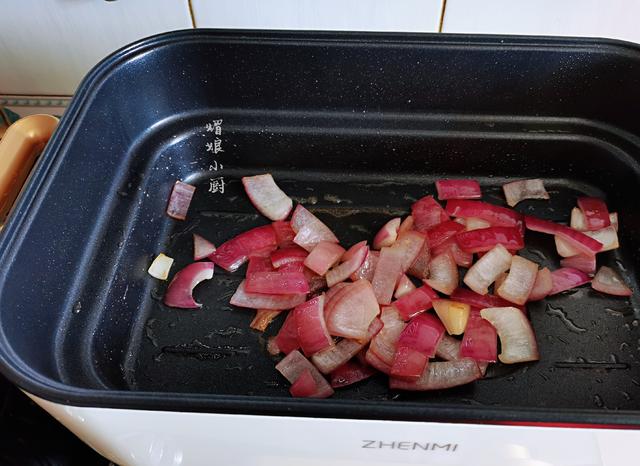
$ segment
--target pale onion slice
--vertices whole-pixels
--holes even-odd
[[[200,282],[213,278],[214,268],[213,262],[196,262],[186,266],[186,267],[176,273],[169,285],[163,299],[164,304],[170,307],[193,309],[202,307],[202,304],[196,302],[193,297],[193,290]]]
[[[316,387],[314,391],[310,393],[305,393],[306,396],[316,398],[325,398],[333,395],[334,391],[326,380],[315,367],[312,363],[305,358],[298,350],[293,350],[274,367],[291,383],[294,384],[302,374],[307,370],[312,377]]]
[[[507,277],[496,292],[500,297],[516,304],[523,305],[527,300],[536,280],[538,272],[538,265],[535,263],[521,256],[513,256],[511,266]]]
[[[411,280],[407,275],[403,275],[398,282],[394,295],[394,298],[398,299],[416,289],[416,287]]]
[[[304,265],[319,275],[324,276],[329,269],[337,263],[343,255],[345,251],[340,245],[333,242],[321,241],[316,246],[308,255],[304,260]]]
[[[499,244],[482,256],[476,263],[472,265],[465,276],[463,281],[467,286],[480,295],[484,295],[488,293],[488,288],[500,274],[508,270],[511,264],[513,256],[501,245]]]
[[[543,179],[529,179],[525,180],[516,181],[503,185],[503,189],[507,202],[510,207],[513,207],[523,200],[528,199],[549,199],[550,197],[544,186]]]
[[[616,296],[631,296],[633,292],[625,283],[618,273],[609,267],[601,266],[592,281],[592,288],[600,292]]]
[[[398,281],[404,272],[402,268],[403,260],[403,252],[395,246],[382,248],[371,282],[377,299],[380,304],[390,305],[392,296]]]
[[[328,226],[324,224],[321,220],[301,205],[297,205],[293,213],[291,219],[291,227],[296,233],[293,242],[310,252],[319,242],[324,241],[339,243],[338,239]]]
[[[553,286],[549,294],[550,295],[556,294],[582,285],[591,282],[590,277],[582,271],[572,268],[566,267],[562,267],[551,272]]]
[[[350,276],[351,280],[354,281],[365,278],[371,282],[373,279],[380,254],[379,251],[369,250],[369,251],[363,263],[359,269]]]
[[[330,287],[347,279],[361,267],[369,251],[366,241],[363,241],[351,247],[343,256],[346,260],[330,270],[326,274],[327,285]]]
[[[619,247],[618,235],[616,230],[613,226],[609,226],[602,229],[593,231],[586,231],[583,233],[598,241],[603,244],[603,246],[600,252],[608,251],[616,249]]]
[[[400,225],[398,230],[398,234],[400,234],[406,231],[408,231],[413,230],[414,222],[413,216],[409,215],[403,220],[402,221]]]
[[[293,206],[293,201],[276,184],[271,174],[264,174],[248,177],[243,177],[242,182],[249,199],[259,212],[268,218],[273,221],[284,220],[289,214]]]
[[[277,295],[273,294],[251,293],[246,291],[245,280],[243,280],[230,300],[230,304],[240,307],[256,309],[284,310],[291,309],[300,304],[306,301],[306,294]]]
[[[455,338],[445,334],[440,341],[436,350],[436,356],[441,359],[447,361],[460,359],[461,341]]]
[[[345,338],[341,340],[336,344],[314,354],[311,358],[314,365],[324,374],[328,374],[344,364],[358,354],[382,328],[383,324],[381,320],[376,317],[369,328],[368,333],[366,338],[362,340],[349,339]]]
[[[413,391],[423,391],[445,389],[470,383],[482,377],[482,373],[477,362],[470,358],[463,358],[458,360],[438,362],[438,361],[430,362],[421,376],[416,380],[411,381],[395,378],[390,378],[390,388],[393,389]]]
[[[528,301],[535,301],[540,300],[546,297],[551,291],[553,287],[552,272],[546,267],[539,270],[536,277],[536,280],[529,296]]]
[[[160,253],[154,260],[148,269],[148,273],[155,278],[162,280],[166,280],[168,277],[170,269],[174,263],[174,259],[165,255],[166,254]]]
[[[216,251],[215,245],[207,240],[203,237],[197,234],[193,234],[194,256],[194,261],[198,261],[207,257]]]
[[[525,314],[517,308],[513,307],[501,307],[499,308],[487,308],[480,311],[481,317],[489,321],[497,331],[501,345],[501,352],[498,356],[499,360],[506,364],[510,364],[538,360],[539,356],[537,344],[533,330]]]
[[[444,325],[449,335],[461,335],[465,330],[470,314],[470,305],[445,299],[437,299],[433,301],[433,306],[436,313]]]
[[[476,217],[468,217],[470,218],[466,218],[466,231],[472,231],[474,230],[487,228],[491,226],[490,222],[487,221]]]
[[[350,284],[333,297],[333,303],[331,308],[326,316],[327,327],[331,335],[357,339],[362,339],[366,338],[368,329],[372,322],[380,311],[374,292],[371,285],[368,281],[363,279]]]
[[[429,279],[425,280],[426,283],[434,289],[448,295],[452,293],[457,288],[459,280],[459,277],[457,265],[451,253],[447,252],[432,259],[429,265]]]
[[[401,218],[397,217],[392,219],[385,224],[375,236],[374,238],[372,248],[378,250],[383,247],[387,247],[392,245],[396,240],[398,235],[398,231],[401,223]]]
[[[392,307],[384,307],[381,313],[380,318],[383,324],[383,328],[372,338],[367,354],[367,361],[383,372],[388,373],[392,364],[394,359],[398,341],[403,331],[407,325],[403,320],[396,309]],[[382,363],[382,367],[387,369],[387,371],[380,369],[381,364],[375,365],[378,361]],[[371,358],[370,354],[375,356]],[[370,360],[374,361],[372,364]]]
[[[584,272],[588,274],[594,274],[596,271],[596,257],[593,255],[580,254],[562,259],[560,262],[561,266],[564,267],[574,268]]]

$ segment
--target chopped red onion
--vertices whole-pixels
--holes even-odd
[[[410,215],[409,215],[402,221],[398,230],[398,234],[400,234],[404,232],[413,230],[414,222],[414,218]]]
[[[180,181],[176,181],[171,192],[166,211],[167,215],[178,220],[185,220],[187,215],[190,204],[196,189],[194,186]]]
[[[410,378],[417,379],[423,372],[428,362],[429,358],[435,356],[436,349],[446,330],[438,318],[430,314],[420,314],[411,320],[398,339],[397,348],[391,368],[391,377]]]
[[[367,362],[383,372],[388,374],[394,359],[397,347],[397,343],[400,335],[407,325],[403,320],[396,309],[392,307],[386,307],[381,312],[380,319],[383,323],[383,327],[372,339],[366,355]]]
[[[239,268],[250,256],[269,256],[270,253],[277,248],[276,238],[274,230],[271,225],[265,225],[247,231],[227,241],[218,247],[209,257],[215,263],[228,271],[233,272]]]
[[[329,269],[337,263],[343,255],[345,251],[340,245],[333,242],[321,241],[316,246],[308,255],[304,261],[304,265],[319,275],[325,275]]]
[[[429,279],[425,280],[427,284],[439,292],[449,295],[458,287],[459,278],[458,269],[452,254],[449,252],[434,257],[429,264]]]
[[[247,292],[252,293],[279,295],[304,294],[309,293],[310,289],[305,275],[301,272],[291,272],[276,271],[272,272],[257,272],[247,275],[245,282],[245,288]]]
[[[320,372],[324,374],[328,374],[334,371],[358,354],[377,333],[382,329],[383,325],[382,321],[376,317],[369,328],[367,336],[364,340],[349,339],[345,338],[336,343],[336,344],[314,354],[311,359]]]
[[[194,252],[193,256],[195,262],[205,258],[209,256],[216,251],[215,245],[207,240],[201,236],[197,234],[193,234],[193,238]]]
[[[354,359],[353,361],[348,361],[332,372],[330,376],[331,386],[334,388],[340,388],[345,387],[369,378],[376,374],[378,372],[372,367],[361,363]]]
[[[163,299],[164,304],[170,307],[193,309],[202,307],[202,304],[196,302],[193,296],[193,290],[200,282],[213,278],[214,268],[214,264],[210,262],[196,262],[188,265],[176,273],[169,285]]]
[[[590,282],[590,277],[582,271],[572,268],[564,267],[551,272],[553,285],[549,295],[553,295]]]
[[[293,294],[283,295],[255,293],[247,292],[245,284],[245,280],[243,280],[234,294],[231,298],[230,303],[235,306],[254,309],[284,310],[293,308],[305,301],[305,294]]]
[[[543,180],[539,179],[527,179],[508,183],[502,186],[507,202],[510,207],[513,207],[523,200],[528,199],[549,199],[550,197],[544,186]]]
[[[413,228],[418,231],[425,232],[437,225],[445,221],[449,220],[449,217],[441,206],[430,194],[415,202],[412,206]]]
[[[363,241],[351,247],[344,255],[345,261],[327,272],[326,277],[327,285],[330,287],[347,279],[361,267],[369,251],[366,241]]]
[[[422,286],[415,289],[397,300],[392,304],[397,310],[402,319],[408,320],[420,313],[432,308],[432,301],[440,297],[431,288],[429,285],[425,284]]]
[[[315,398],[325,398],[333,395],[334,391],[323,376],[317,370],[299,351],[295,350],[290,353],[276,365],[276,369],[293,385],[303,373],[308,372],[311,376],[315,384],[315,390],[309,391],[305,379],[304,388],[304,396]],[[296,388],[302,390],[303,387],[299,386]]]
[[[246,192],[250,200],[257,210],[272,221],[284,220],[290,213],[294,202],[277,186],[271,174],[264,174],[248,177],[243,177],[242,182]]]
[[[411,280],[407,275],[402,275],[396,287],[394,294],[394,298],[398,299],[406,295],[416,289],[416,287]]]
[[[608,209],[605,203],[600,199],[592,197],[579,197],[577,203],[585,219],[586,226],[588,231],[598,230],[610,226],[610,219]]]
[[[153,261],[148,269],[148,273],[155,278],[162,280],[166,280],[168,278],[169,272],[174,262],[174,259],[162,253],[160,253]]]
[[[521,305],[526,303],[537,278],[538,270],[538,264],[520,256],[512,256],[512,260],[509,272],[502,285],[498,287],[496,293],[505,300]]]
[[[294,242],[308,251],[311,251],[319,242],[324,241],[339,243],[339,241],[332,231],[319,219],[301,205],[298,205],[294,211],[291,220],[291,227],[296,233]]]
[[[478,309],[493,307],[508,307],[513,305],[509,302],[500,297],[489,294],[481,295],[473,291],[462,288],[458,288],[448,297],[453,301],[462,302]]]
[[[321,295],[297,306],[294,310],[298,336],[298,340],[303,351],[306,356],[310,356],[333,345],[333,341],[327,329],[323,313],[325,296]]]
[[[609,267],[603,266],[602,265],[596,274],[591,284],[593,289],[608,294],[616,296],[625,296],[623,297],[631,296],[633,292],[625,283],[618,273]]]
[[[448,220],[439,224],[427,231],[427,241],[430,248],[436,248],[447,241],[448,239],[465,230],[465,225],[464,225],[452,220]]]
[[[379,250],[383,247],[388,247],[392,245],[396,240],[401,222],[401,219],[398,217],[392,219],[385,224],[376,235],[373,241],[373,249]]]
[[[594,254],[601,251],[603,246],[601,243],[581,232],[572,229],[572,228],[545,220],[530,216],[525,216],[525,223],[527,229],[538,232],[555,235],[568,242],[574,248],[585,254]]]
[[[553,281],[551,271],[546,267],[539,270],[537,274],[535,283],[529,296],[528,301],[537,301],[542,299],[546,297],[551,291],[553,287]],[[496,307],[503,307],[501,306],[493,306]]]
[[[493,248],[495,245],[500,244],[509,250],[521,250],[524,246],[524,239],[519,229],[515,227],[489,227],[482,229],[478,229],[458,233],[455,238],[458,244],[462,250],[470,253],[485,252]]]
[[[471,231],[490,227],[492,225],[487,221],[479,218],[473,217],[469,217],[462,220],[466,220],[465,223],[466,231]]]
[[[469,317],[460,348],[460,357],[470,357],[477,361],[494,362],[497,360],[497,333],[495,329],[488,320],[482,318],[478,309],[472,309]]]
[[[398,390],[419,391],[439,390],[462,385],[472,382],[482,377],[482,373],[477,362],[470,358],[463,358],[455,361],[431,362],[418,379],[414,380],[407,380],[396,378],[390,378],[390,388]]]
[[[273,267],[277,269],[285,265],[297,262],[304,262],[309,254],[307,251],[297,246],[293,246],[285,248],[279,249],[271,253],[270,257]]]
[[[369,250],[367,255],[360,268],[349,277],[354,281],[361,279],[366,279],[372,283],[375,271],[379,258],[379,251]]]
[[[514,307],[503,307],[499,308],[492,308],[482,309],[480,312],[481,317],[487,320],[495,328],[500,339],[501,347],[501,353],[497,356],[502,363],[509,364],[538,360],[539,356],[536,339],[530,323],[524,314],[518,309]]]
[[[290,311],[287,315],[285,320],[274,340],[275,346],[277,346],[277,350],[275,354],[281,352],[285,354],[288,354],[300,348],[300,343],[298,337],[298,330],[294,312]]]
[[[446,179],[436,180],[436,188],[439,200],[460,199],[478,199],[482,197],[481,189],[480,186],[476,180]]]
[[[289,221],[277,221],[272,223],[273,228],[276,236],[277,246],[280,248],[285,248],[295,246],[294,240],[295,234],[293,230]]]
[[[596,270],[596,257],[593,255],[578,254],[573,256],[562,259],[560,263],[562,267],[566,267],[573,268],[579,270],[588,274],[594,274]]]
[[[515,211],[507,208],[501,207],[481,201],[465,200],[451,200],[447,202],[445,210],[448,215],[455,217],[469,218],[470,217],[479,218],[488,222],[493,226],[520,227],[522,223],[522,215]]]
[[[436,349],[436,357],[447,361],[460,359],[461,342],[457,339],[446,334],[444,334]]]
[[[372,286],[367,280],[359,280],[349,284],[341,290],[339,299],[334,298],[334,302],[326,317],[327,327],[331,335],[357,339],[362,339],[366,338],[368,329],[374,319],[380,312]]]
[[[508,270],[511,264],[513,257],[505,247],[499,244],[481,257],[468,271],[463,280],[466,285],[478,294],[484,295],[488,293],[488,287],[494,282],[498,275]]]

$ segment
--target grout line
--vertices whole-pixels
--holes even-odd
[[[192,0],[187,0],[187,4],[188,6],[189,12],[191,19],[192,26],[194,29],[197,28],[196,24],[194,11],[193,9]]]
[[[447,2],[447,0],[442,0],[442,6],[441,10],[440,19],[439,23],[438,32],[442,32]]]
[[[0,98],[5,98],[28,99],[60,99],[65,100],[65,99],[69,100],[73,97],[72,95],[52,94],[35,94],[31,93],[25,94],[17,94],[13,93],[9,94],[4,94],[0,91]]]

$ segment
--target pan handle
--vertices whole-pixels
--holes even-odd
[[[0,141],[0,224],[4,221],[30,172],[37,158],[50,138],[58,123],[58,118],[50,115],[40,114],[25,117],[12,124],[6,131]]]

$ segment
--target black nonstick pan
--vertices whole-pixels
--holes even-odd
[[[0,362],[2,372],[22,388],[42,398],[73,405],[190,411],[387,419],[492,422],[550,422],[639,426],[640,422],[640,308],[636,270],[640,260],[640,118],[640,48],[623,42],[565,39],[422,35],[196,31],[174,32],[137,42],[107,58],[86,77],[1,234],[0,245]],[[176,259],[175,271],[191,261],[191,233],[199,233],[218,244],[251,227],[265,224],[244,194],[239,178],[270,171],[284,191],[306,206],[335,231],[345,245],[371,238],[390,216],[407,214],[412,201],[433,192],[436,178],[471,177],[480,181],[487,201],[504,203],[500,187],[507,180],[543,177],[552,200],[521,202],[516,210],[565,223],[578,195],[602,196],[620,218],[620,248],[599,257],[599,263],[620,269],[636,293],[630,299],[607,297],[583,287],[527,306],[540,345],[541,361],[514,367],[496,364],[482,381],[454,389],[420,394],[390,391],[383,376],[340,390],[329,400],[293,399],[265,349],[266,339],[278,330],[280,319],[263,335],[247,328],[254,314],[227,304],[243,273],[229,274],[220,269],[194,293],[203,308],[195,311],[166,308],[161,301],[166,285],[145,273],[154,255],[163,251]],[[177,178],[198,186],[187,221],[176,221],[165,215],[166,200]],[[559,265],[552,238],[529,233],[523,255],[553,269]]]

